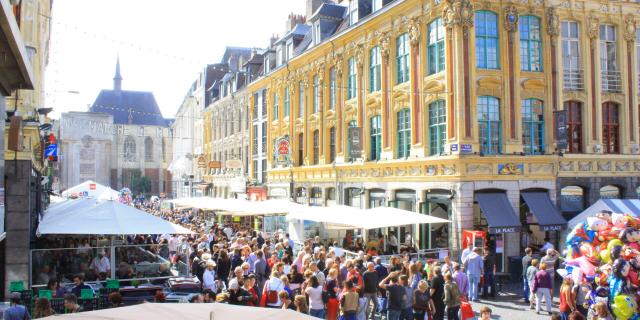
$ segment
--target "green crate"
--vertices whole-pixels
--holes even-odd
[[[10,283],[10,292],[19,292],[24,291],[24,282],[22,281],[13,281],[11,282]]]
[[[120,285],[119,280],[111,279],[106,281],[106,288],[113,289],[119,289],[120,287]]]
[[[94,293],[92,289],[82,289],[81,292],[80,299],[90,299],[94,298]]]
[[[46,298],[50,300],[53,298],[51,290],[39,290],[38,293],[38,297],[42,298]]]

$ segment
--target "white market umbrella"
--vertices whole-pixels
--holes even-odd
[[[91,180],[89,180],[70,188],[62,192],[62,197],[67,198],[75,196],[76,197],[88,197],[96,199],[113,200],[117,200],[119,196],[119,192],[101,184],[95,182]]]
[[[151,234],[192,234],[193,232],[185,228],[130,206],[114,201],[107,200],[95,202],[92,206],[86,206],[73,210],[67,210],[59,211],[44,218],[40,223],[37,232],[39,234],[77,234],[110,235]]]
[[[107,320],[151,319],[158,320],[172,320],[176,319],[185,320],[200,320],[204,319],[225,320],[250,319],[255,320],[270,320],[274,319],[285,320],[308,320],[317,319],[305,314],[291,310],[285,310],[277,308],[265,308],[251,307],[218,303],[144,303],[131,306],[107,309],[96,311],[56,315],[44,318],[49,320],[66,319]]]

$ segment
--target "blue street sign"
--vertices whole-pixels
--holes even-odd
[[[51,144],[47,146],[45,150],[45,157],[57,157],[57,144]]]

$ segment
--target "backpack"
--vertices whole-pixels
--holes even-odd
[[[278,302],[278,291],[274,290],[268,290],[267,293],[267,303],[273,304]]]

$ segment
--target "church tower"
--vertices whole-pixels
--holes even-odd
[[[120,66],[119,57],[118,55],[117,61],[115,75],[113,79],[114,81],[114,86],[113,90],[116,92],[120,92],[122,88],[121,87],[122,79],[120,71]]]

